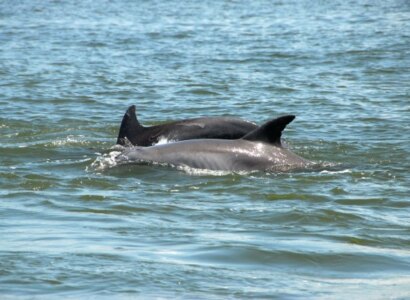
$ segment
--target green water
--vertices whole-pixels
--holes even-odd
[[[0,5],[0,299],[7,299],[256,299],[346,299],[410,299],[410,160],[410,6],[408,1],[256,1],[252,2],[232,1],[113,1],[2,1]],[[160,166],[125,166],[101,169],[92,167],[105,160],[115,142],[121,119],[127,107],[135,103],[141,123],[151,125],[165,121],[202,116],[231,115],[260,123],[283,114],[294,114],[298,117],[286,129],[283,137],[292,151],[308,159],[329,164],[329,168],[274,174],[255,173],[245,174],[192,173]]]

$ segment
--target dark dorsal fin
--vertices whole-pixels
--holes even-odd
[[[259,141],[280,146],[281,146],[281,135],[286,126],[295,119],[295,115],[287,115],[269,121],[264,124],[258,128],[245,135],[242,139],[246,140],[255,141]]]
[[[136,139],[139,135],[143,129],[143,127],[138,121],[136,115],[136,109],[135,105],[131,105],[127,110],[122,120],[117,140],[117,144],[121,145],[126,146],[127,142],[126,143],[127,140],[133,144],[134,146],[136,143]]]

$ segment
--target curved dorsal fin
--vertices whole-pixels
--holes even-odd
[[[247,134],[242,139],[246,140],[255,141],[259,141],[274,145],[281,146],[281,135],[286,126],[295,119],[295,115],[287,115],[269,121],[263,124],[263,125]]]
[[[133,145],[137,144],[135,139],[144,127],[138,122],[136,115],[136,108],[134,104],[127,109],[126,113],[125,113],[121,123],[119,133],[117,139],[117,144],[125,146],[126,144],[126,140],[129,140]]]

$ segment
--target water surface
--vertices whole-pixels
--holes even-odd
[[[203,1],[71,1],[2,1],[0,6],[0,294],[2,299],[109,299],[160,298],[231,299],[280,298],[343,299],[348,295],[354,299],[404,299],[410,297],[410,203],[408,198],[410,182],[410,7],[407,1],[253,1]],[[294,152],[308,159],[337,165],[324,170],[271,174],[235,174],[191,173],[166,167],[125,166],[96,171],[91,165],[112,150],[122,116],[130,104],[135,104],[140,121],[147,126],[175,119],[222,115],[237,116],[260,123],[283,114],[295,114],[297,118],[284,132],[285,141]]]

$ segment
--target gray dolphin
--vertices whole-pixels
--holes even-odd
[[[267,122],[258,128],[239,139],[233,140],[211,139],[205,139],[189,140],[166,144],[147,147],[135,147],[127,149],[116,157],[117,164],[132,163],[155,163],[166,164],[179,167],[187,167],[201,169],[228,171],[286,171],[307,167],[311,162],[293,153],[281,145],[281,135],[284,128],[296,117],[292,115],[287,115]]]
[[[156,144],[162,139],[170,141],[177,141],[193,139],[206,139],[210,138],[219,139],[238,139],[255,129],[259,127],[255,124],[238,118],[226,117],[205,117],[178,121],[147,127],[142,126],[139,122],[136,116],[136,109],[134,104],[127,109],[122,120],[117,140],[117,144],[124,146],[128,146],[127,141],[135,146],[151,146]]]

